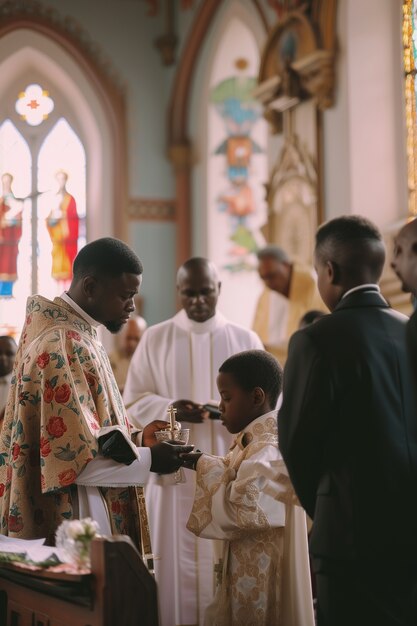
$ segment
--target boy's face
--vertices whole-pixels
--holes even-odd
[[[232,374],[220,372],[217,378],[217,385],[221,399],[219,404],[219,408],[221,412],[221,418],[222,422],[229,432],[233,434],[239,433],[256,417],[255,412],[257,406],[255,400],[253,391],[248,392],[239,387]]]

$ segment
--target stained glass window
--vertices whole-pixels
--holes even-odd
[[[251,326],[258,287],[256,250],[266,244],[261,229],[267,220],[267,210],[264,186],[268,178],[267,139],[268,132],[266,122],[262,116],[262,107],[253,95],[259,69],[260,57],[255,35],[243,21],[233,16],[217,45],[209,78],[207,121],[208,138],[207,153],[208,256],[218,265],[223,286],[221,307],[226,316],[243,325]],[[252,293],[253,306],[239,307],[239,294],[245,291]]]
[[[16,110],[22,118],[31,126],[37,126],[43,122],[47,118],[54,108],[54,101],[49,97],[49,93],[37,84],[31,84],[26,87],[25,91],[20,93],[15,106]]]
[[[417,33],[417,0],[403,0],[403,35],[405,82],[405,95],[407,139],[408,181],[408,189],[409,193],[408,208],[410,215],[417,215],[417,128],[416,105],[417,96],[416,85]]]
[[[11,334],[17,337],[24,322],[26,298],[36,292],[53,299],[69,286],[72,276],[72,263],[79,249],[86,241],[85,223],[86,203],[86,155],[82,142],[68,121],[54,105],[53,100],[41,86],[32,84],[21,93],[17,102],[15,115],[0,123],[0,334]],[[49,117],[48,122],[41,124]]]

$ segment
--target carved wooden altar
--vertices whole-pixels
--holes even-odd
[[[91,574],[52,573],[47,570],[38,570],[32,571],[13,564],[0,566],[0,626],[133,626],[158,626],[158,617],[156,583],[143,563],[138,552],[129,538],[125,536],[115,536],[111,538],[100,538],[93,541],[91,551]]]

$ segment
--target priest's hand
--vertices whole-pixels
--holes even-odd
[[[169,428],[170,424],[168,422],[160,420],[155,420],[150,423],[143,429],[142,436],[142,447],[152,447],[158,443],[158,442],[155,436],[155,432]]]
[[[179,457],[180,453],[189,452],[193,451],[193,446],[179,445],[179,442],[170,442],[160,442],[150,448],[151,452],[151,464],[150,471],[162,474],[168,474],[177,471],[183,464],[183,460]]]
[[[173,407],[177,409],[176,419],[181,422],[197,423],[201,423],[205,421],[208,417],[209,413],[204,409],[202,405],[195,403],[190,400],[178,400],[172,403]]]

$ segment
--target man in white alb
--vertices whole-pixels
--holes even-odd
[[[189,442],[200,448],[217,455],[225,455],[231,443],[231,437],[219,420],[210,419],[203,405],[218,398],[216,382],[219,367],[227,357],[244,350],[263,348],[256,334],[226,320],[216,309],[220,288],[217,270],[211,262],[202,258],[191,258],[178,270],[177,288],[183,308],[173,318],[147,329],[132,359],[125,387],[124,398],[130,419],[134,424],[143,426],[156,419],[165,419],[168,407],[172,404],[177,410],[177,420],[190,430]],[[193,504],[195,487],[195,472],[184,470],[186,482],[182,485],[156,475],[150,479],[146,491],[154,553],[161,558],[155,562],[156,575],[159,591],[161,626],[194,625],[203,623],[204,610],[212,600],[214,589],[214,546],[211,541],[197,539],[185,527]]]

